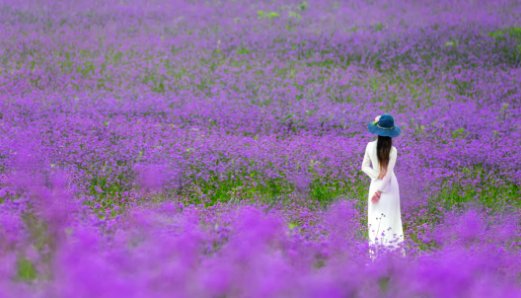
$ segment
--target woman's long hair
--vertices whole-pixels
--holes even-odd
[[[392,146],[392,139],[391,137],[383,136],[378,136],[377,143],[377,156],[379,163],[381,172],[384,173],[386,172],[390,157],[390,153]]]

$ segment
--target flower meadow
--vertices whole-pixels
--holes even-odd
[[[437,0],[269,1],[143,1],[47,1],[9,0],[0,2],[0,282],[0,297],[521,297],[521,2],[510,0],[480,1]],[[367,123],[383,112],[392,113],[403,134],[393,141],[399,152],[395,169],[400,185],[406,256],[381,248],[376,259],[368,258],[367,213],[369,179],[360,171],[365,145],[374,138],[367,131]]]

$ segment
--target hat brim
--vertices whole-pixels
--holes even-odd
[[[393,129],[387,129],[381,128],[377,126],[372,122],[368,124],[368,130],[373,134],[390,137],[396,137],[400,135],[401,131],[400,127],[396,126],[395,125]]]

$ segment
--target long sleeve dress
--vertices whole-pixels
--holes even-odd
[[[367,144],[361,170],[371,178],[368,197],[368,223],[369,245],[375,245],[373,244],[396,247],[404,240],[404,235],[401,217],[400,202],[399,185],[396,177],[394,173],[394,168],[397,158],[397,149],[393,146],[390,152],[390,158],[385,176],[381,179],[378,179],[380,168],[377,156],[377,140]],[[370,200],[376,191],[381,191],[381,195],[380,199],[376,204]]]

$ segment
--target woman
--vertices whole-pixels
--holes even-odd
[[[370,250],[371,257],[374,257],[375,250],[380,246],[396,248],[404,239],[400,207],[400,202],[399,187],[397,179],[394,173],[394,168],[397,158],[397,150],[392,144],[392,138],[397,137],[400,133],[400,128],[394,124],[394,120],[392,116],[388,114],[384,114],[375,118],[375,121],[368,124],[368,130],[372,133],[378,135],[378,139],[367,144],[361,170],[371,178],[371,183],[369,189],[368,214],[368,226]],[[404,254],[403,248],[401,253]]]

